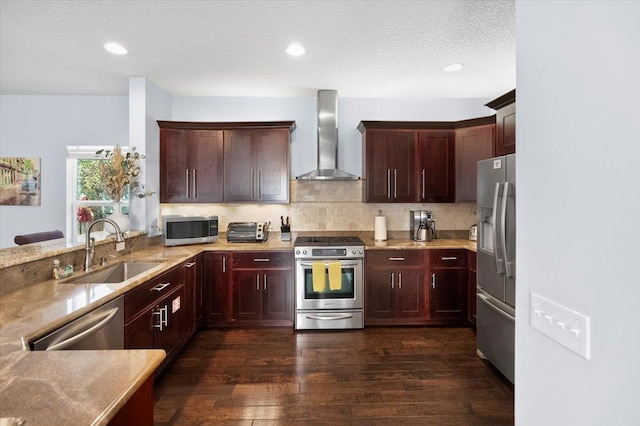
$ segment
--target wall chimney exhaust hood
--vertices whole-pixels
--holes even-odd
[[[296,179],[303,180],[357,180],[361,178],[337,168],[338,128],[338,92],[334,90],[319,90],[317,103],[318,123],[317,157],[317,169],[296,177]]]

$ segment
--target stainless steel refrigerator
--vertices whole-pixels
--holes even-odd
[[[489,361],[508,379],[513,383],[514,379],[515,326],[515,295],[516,275],[515,252],[515,223],[516,219],[515,202],[516,191],[515,178],[516,156],[512,154],[478,162],[477,222],[478,226],[477,253],[477,338],[478,354]]]

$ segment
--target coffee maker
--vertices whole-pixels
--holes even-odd
[[[432,216],[432,212],[427,210],[412,210],[410,213],[410,236],[412,240],[426,242],[431,241],[437,237],[435,225],[435,221]]]

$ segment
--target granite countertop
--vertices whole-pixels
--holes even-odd
[[[261,243],[228,243],[224,237],[212,244],[170,247],[156,245],[121,257],[111,264],[123,261],[156,261],[159,265],[121,284],[66,284],[64,280],[50,280],[27,287],[0,297],[0,361],[2,365],[0,376],[0,399],[2,403],[0,417],[19,417],[27,420],[27,424],[106,424],[164,359],[164,350],[72,351],[34,352],[28,351],[28,342],[73,320],[198,254],[205,251],[293,250],[294,234],[291,242],[283,242],[277,237]],[[373,235],[360,235],[366,245],[366,250],[387,249],[409,249],[458,248],[476,251],[476,242],[459,239],[440,239],[429,242],[416,242],[409,239],[400,238],[379,242],[373,240]],[[57,242],[62,246],[44,245],[30,256],[34,259],[44,255],[46,249],[69,250],[64,242]]]

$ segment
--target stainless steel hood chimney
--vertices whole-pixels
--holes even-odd
[[[318,116],[317,169],[296,177],[296,179],[305,180],[357,180],[361,178],[337,168],[338,128],[338,92],[334,90],[318,90],[317,110]]]

